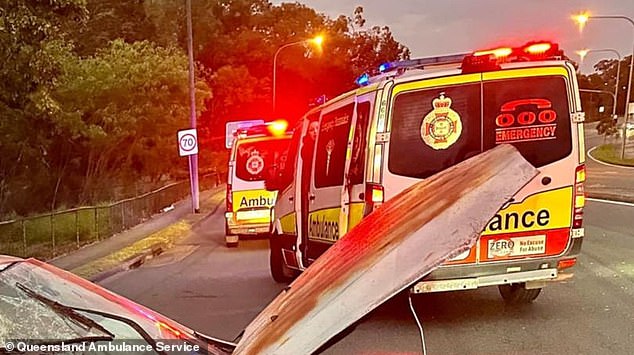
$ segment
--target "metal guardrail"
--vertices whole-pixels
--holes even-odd
[[[47,259],[79,248],[84,245],[108,238],[143,222],[163,209],[182,199],[190,194],[190,185],[188,180],[170,184],[153,191],[131,198],[122,200],[109,204],[76,208],[30,217],[21,218],[0,222],[0,254],[5,254],[22,257],[34,257],[42,259]],[[200,176],[200,186],[202,191],[221,184],[221,175],[217,173],[211,173]]]

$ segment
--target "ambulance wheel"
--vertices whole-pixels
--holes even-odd
[[[294,271],[286,266],[283,259],[282,254],[282,250],[281,245],[278,239],[275,235],[271,235],[269,239],[270,247],[270,269],[271,275],[274,280],[279,283],[290,283],[294,278]]]
[[[525,283],[520,283],[516,284],[502,285],[498,286],[500,294],[504,300],[507,304],[517,305],[524,304],[528,304],[534,301],[539,295],[541,291],[541,288],[529,289],[525,288]]]

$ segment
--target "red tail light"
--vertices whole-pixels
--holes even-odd
[[[226,195],[226,212],[231,212],[233,211],[232,200],[232,186],[231,184],[227,184]]]
[[[365,213],[366,215],[375,210],[378,206],[384,202],[384,190],[382,185],[378,184],[370,183],[366,183],[366,189],[364,194],[366,205]]]
[[[573,228],[581,228],[583,223],[583,209],[585,205],[585,184],[586,172],[585,165],[580,165],[576,168],[575,175],[574,198],[574,202],[573,209],[574,207],[573,220]]]

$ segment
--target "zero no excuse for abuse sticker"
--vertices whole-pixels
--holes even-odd
[[[423,140],[427,145],[436,150],[447,149],[457,141],[462,132],[462,125],[460,117],[457,112],[451,109],[452,100],[441,92],[440,96],[432,101],[433,110],[424,117],[421,128],[421,136]]]

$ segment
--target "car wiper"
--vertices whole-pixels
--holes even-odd
[[[20,283],[15,283],[16,287],[31,297],[50,307],[52,310],[61,315],[72,319],[88,329],[94,328],[105,334],[105,340],[110,340],[114,339],[114,335],[105,328],[93,320],[79,313],[71,307],[63,305],[58,302],[44,296]]]

